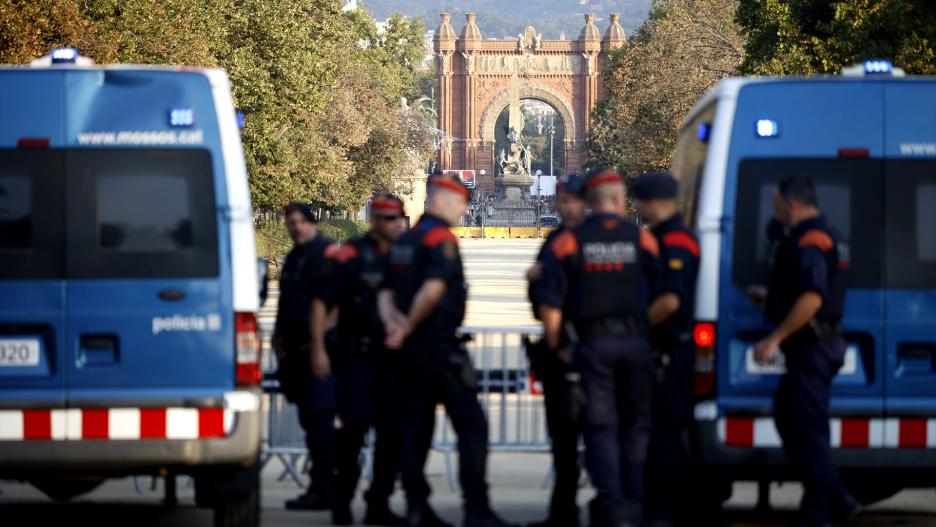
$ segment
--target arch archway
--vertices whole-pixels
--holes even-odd
[[[563,139],[565,143],[574,143],[576,139],[576,123],[571,101],[553,89],[546,85],[535,83],[524,83],[519,86],[519,99],[535,99],[549,104],[559,115],[563,122],[565,133]],[[495,128],[496,122],[502,111],[509,106],[511,94],[509,86],[503,90],[488,103],[482,114],[479,132],[483,142],[493,142],[495,138]]]
[[[612,14],[604,36],[598,31],[593,14],[586,15],[584,26],[577,40],[544,40],[531,25],[520,36],[502,39],[484,39],[473,13],[469,13],[460,37],[456,37],[449,14],[443,13],[434,37],[439,99],[438,104],[438,127],[444,134],[439,156],[439,169],[476,170],[478,185],[489,191],[494,191],[495,124],[501,111],[510,104],[512,86],[517,88],[520,99],[536,99],[551,105],[562,118],[565,132],[561,142],[566,173],[581,170],[581,152],[593,109],[605,93],[599,73],[610,52],[627,42],[617,14]]]

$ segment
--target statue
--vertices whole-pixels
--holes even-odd
[[[498,154],[497,165],[501,174],[503,173],[507,164],[506,151],[502,148]]]
[[[538,34],[534,36],[533,50],[539,50],[542,46],[542,41],[543,39],[541,34]]]
[[[521,33],[518,37],[518,51],[525,51],[527,48],[527,44],[526,39],[523,33]]]

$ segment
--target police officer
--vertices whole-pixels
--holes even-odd
[[[318,379],[328,379],[334,367],[338,380],[338,417],[341,425],[337,432],[337,471],[333,521],[334,525],[350,525],[353,521],[350,505],[360,476],[359,456],[368,430],[373,424],[377,433],[373,465],[373,482],[365,496],[368,506],[364,521],[365,525],[403,525],[403,519],[390,510],[388,500],[393,492],[399,467],[400,433],[394,414],[399,381],[396,371],[398,358],[390,355],[383,345],[384,333],[377,306],[377,294],[383,281],[388,252],[392,244],[405,229],[403,202],[395,196],[383,192],[372,199],[370,207],[370,231],[365,235],[348,242],[326,263],[321,285],[313,305],[313,366]],[[338,306],[337,343],[333,362],[326,351],[324,328],[329,312]]]
[[[552,452],[555,477],[548,518],[542,522],[530,525],[530,527],[576,527],[580,524],[576,498],[580,473],[578,449],[579,434],[577,421],[569,413],[563,399],[566,377],[571,372],[568,364],[562,361],[545,346],[529,346],[529,353],[531,366],[537,378],[543,385],[547,424],[552,443]],[[557,185],[557,208],[563,224],[548,235],[540,250],[535,263],[528,272],[527,277],[530,282],[529,295],[534,314],[538,313],[539,303],[536,284],[542,276],[542,262],[551,244],[559,235],[581,224],[584,219],[586,207],[583,195],[584,177],[572,174],[560,178]]]
[[[310,485],[305,494],[286,502],[286,508],[294,510],[326,510],[331,509],[335,460],[334,415],[335,407],[335,384],[333,378],[321,382],[312,373],[310,359],[310,310],[315,287],[327,255],[337,250],[337,244],[317,233],[317,220],[312,210],[305,204],[293,203],[284,208],[286,226],[295,245],[287,256],[281,273],[278,311],[272,343],[279,363],[277,374],[282,391],[289,401],[298,406],[300,423],[306,433],[306,441],[312,463]]]
[[[843,272],[848,266],[847,249],[818,207],[817,196],[812,182],[807,177],[791,176],[780,183],[774,202],[777,219],[788,231],[775,252],[766,294],[765,321],[775,328],[754,347],[755,359],[762,364],[768,362],[778,350],[784,354],[787,371],[782,377],[774,398],[774,419],[788,457],[802,479],[805,488],[800,508],[800,524],[811,526],[829,524],[833,507],[839,512],[849,514],[857,510],[857,504],[844,486],[830,459],[829,403],[831,382],[843,364],[846,346],[840,323],[843,314],[845,294]]]
[[[641,218],[652,226],[652,231],[659,243],[662,275],[656,298],[650,306],[648,317],[651,328],[651,344],[657,355],[658,378],[654,386],[651,435],[647,458],[647,489],[645,513],[652,525],[662,526],[675,524],[684,487],[687,453],[684,447],[684,437],[691,417],[692,401],[691,385],[694,366],[694,349],[691,336],[700,250],[696,236],[685,226],[676,201],[678,182],[668,172],[653,172],[638,177],[630,187],[635,207]]]
[[[585,461],[598,495],[591,504],[591,525],[596,527],[638,525],[642,517],[644,463],[649,435],[652,369],[646,314],[649,299],[659,275],[659,247],[653,235],[625,220],[626,191],[622,176],[611,170],[602,170],[589,176],[585,182],[587,202],[593,213],[583,224],[558,236],[550,245],[543,262],[543,276],[540,282],[540,313],[547,342],[566,361],[572,360],[580,373],[587,400],[582,422],[586,448]],[[579,339],[573,351],[561,346],[561,328],[564,313]]]
[[[413,527],[446,525],[432,511],[428,503],[430,489],[424,477],[424,468],[433,435],[436,404],[442,403],[458,436],[460,475],[465,505],[465,527],[501,527],[507,525],[490,510],[486,478],[487,422],[476,396],[477,389],[475,373],[467,353],[456,337],[456,330],[463,321],[467,292],[457,241],[448,227],[458,224],[466,211],[469,193],[458,178],[447,175],[431,175],[428,180],[427,212],[410,231],[402,235],[391,250],[385,285],[380,297],[381,314],[387,333],[386,345],[392,349],[400,348],[404,375],[401,383],[402,477],[408,503],[407,524]]]

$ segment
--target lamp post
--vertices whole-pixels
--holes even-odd
[[[550,177],[554,177],[553,158],[553,144],[555,132],[554,121],[554,114],[550,114],[550,126],[549,130],[550,136]]]

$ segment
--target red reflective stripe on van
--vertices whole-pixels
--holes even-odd
[[[215,438],[224,437],[224,413],[222,408],[203,408],[198,411],[199,423],[199,438]]]
[[[143,408],[141,411],[140,428],[141,426],[140,435],[141,439],[161,439],[166,437],[166,410],[161,408]]]
[[[23,438],[29,440],[50,440],[52,436],[51,410],[25,410],[23,413]]]
[[[732,446],[741,446],[745,447],[754,445],[754,418],[733,417],[727,419],[726,428],[725,444]]]
[[[82,439],[109,439],[108,409],[82,409]]]
[[[841,420],[841,448],[866,448],[870,445],[869,436],[870,420],[859,418],[846,418]]]
[[[925,448],[927,445],[927,420],[923,418],[906,418],[900,419],[899,428],[899,440],[898,444],[900,448]]]

